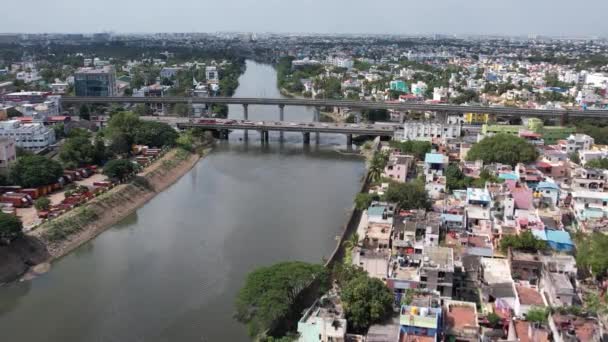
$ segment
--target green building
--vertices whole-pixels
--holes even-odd
[[[393,90],[405,93],[409,93],[409,89],[406,83],[402,80],[395,80],[390,82],[390,89]]]
[[[542,120],[535,118],[531,118],[527,120],[527,125],[482,125],[482,135],[492,135],[500,133],[515,135],[518,135],[523,130],[541,134],[545,144],[551,145],[557,143],[558,140],[565,139],[571,134],[575,133],[576,131],[575,127],[552,126],[544,126]]]

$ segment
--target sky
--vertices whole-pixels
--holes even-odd
[[[108,31],[123,33],[168,32],[209,32],[228,31],[251,32],[279,32],[406,34],[427,34],[431,33],[520,35],[537,34],[557,36],[597,36],[608,37],[608,0],[416,0],[381,0],[144,0],[112,0],[94,1],[72,0],[26,0],[25,2],[10,1],[2,5],[3,15],[0,21],[0,32],[9,33],[19,32],[36,33],[86,33]]]

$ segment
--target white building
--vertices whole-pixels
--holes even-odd
[[[29,123],[23,124],[17,120],[0,121],[0,137],[14,138],[16,146],[29,150],[38,150],[43,149],[55,143],[55,135],[53,130],[48,128],[41,123]]]
[[[566,140],[566,145],[561,148],[563,149],[565,148],[564,152],[570,153],[575,152],[582,150],[590,150],[594,143],[594,139],[588,135],[582,134],[571,134]]]
[[[440,101],[442,102],[447,101],[448,95],[448,88],[442,87],[435,87],[433,93],[433,100],[436,101]]]
[[[461,136],[461,125],[457,124],[449,124],[426,122],[405,122],[403,125],[403,134],[399,137],[401,141],[409,140],[432,141],[433,138],[446,139],[453,139]]]
[[[14,140],[10,138],[2,137],[0,140],[0,172],[4,172],[15,162],[16,158],[16,148]]]
[[[579,153],[579,158],[582,166],[583,165],[584,166],[589,162],[596,159],[608,158],[608,151],[604,150],[580,150]]]
[[[600,73],[595,73],[591,74],[587,74],[585,79],[585,83],[588,84],[592,85],[596,87],[604,88],[608,86],[608,77],[606,74]]]
[[[428,88],[427,84],[425,82],[419,81],[417,83],[413,83],[411,86],[411,93],[418,96],[424,96]]]
[[[354,63],[353,59],[349,58],[342,57],[336,56],[331,56],[333,57],[328,57],[327,62],[332,65],[338,67],[349,69],[353,68],[354,64]]]
[[[205,68],[206,78],[207,82],[212,82],[216,83],[219,82],[219,74],[216,67],[214,66],[209,66]]]

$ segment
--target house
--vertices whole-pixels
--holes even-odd
[[[307,309],[302,317],[298,322],[297,330],[299,335],[298,341],[303,342],[344,342],[346,337],[347,321],[338,295],[330,292],[319,299],[308,309]]]
[[[519,316],[525,316],[531,308],[535,308],[542,307],[546,307],[547,305],[543,296],[539,292],[536,288],[527,286],[517,285],[515,286],[519,302],[519,312],[515,313]]]
[[[545,203],[549,203],[553,206],[557,206],[559,202],[560,194],[560,190],[558,186],[555,182],[547,181],[540,181],[534,190],[534,197],[542,199]]]
[[[480,329],[478,323],[478,317],[475,303],[449,300],[444,303],[444,332],[448,340],[472,342],[478,342],[480,337]]]
[[[400,311],[400,322],[399,341],[427,341],[438,341],[441,332],[442,324],[442,308],[422,307],[411,305],[402,305]]]
[[[602,169],[584,168],[581,167],[576,169],[572,178],[571,186],[573,190],[578,191],[586,191],[584,190],[593,191],[597,191],[602,192],[604,191],[606,176],[606,171],[602,170]]]
[[[445,213],[441,215],[441,217],[442,227],[448,231],[455,231],[460,232],[464,231],[465,227],[464,215],[449,214]]]
[[[575,295],[575,291],[569,276],[566,274],[546,271],[548,272],[543,272],[543,277],[540,286],[541,291],[544,293],[549,305],[554,306],[568,306],[572,305]]]
[[[457,138],[461,136],[462,126],[459,124],[447,124],[428,122],[408,121],[403,124],[403,132],[400,136],[396,136],[396,138],[402,141],[410,140],[425,141],[432,142],[435,138],[443,141]]]
[[[444,171],[447,167],[449,163],[449,158],[445,155],[437,153],[426,153],[424,161],[424,174],[427,179],[431,176],[431,177],[435,175],[440,176],[444,175]]]
[[[490,215],[491,205],[491,197],[487,189],[473,188],[468,188],[466,191],[466,205],[465,209],[466,223],[467,230],[475,232],[482,233],[491,228],[491,219]]]
[[[543,261],[540,255],[531,253],[527,253],[514,250],[509,250],[508,257],[511,272],[513,279],[517,282],[525,283],[536,286],[538,285],[542,276],[543,268]]]
[[[572,252],[574,249],[574,244],[568,232],[564,230],[551,230],[547,229],[545,231],[547,239],[546,240],[549,246],[554,250],[561,252]]]
[[[587,163],[593,160],[597,159],[608,158],[608,151],[601,149],[603,150],[597,149],[594,149],[590,150],[583,150],[579,151],[579,157],[581,165],[585,166]]]
[[[564,140],[559,143],[560,147],[564,152],[569,153],[574,153],[583,150],[590,150],[594,143],[594,139],[586,134],[571,134]]]
[[[512,324],[512,329],[510,326],[510,333],[512,330],[514,337],[508,339],[509,341],[514,340],[520,342],[549,342],[549,331],[539,326],[535,326],[531,323],[524,320],[514,320]],[[511,333],[508,335],[511,336]]]
[[[413,162],[413,156],[397,154],[393,153],[390,156],[386,166],[384,170],[384,176],[398,182],[404,182],[406,181],[410,166]]]
[[[600,324],[596,318],[586,317],[581,317],[570,314],[555,313],[555,314],[549,316],[549,324],[554,342],[568,342],[572,341],[591,342],[599,342],[602,340]]]
[[[577,220],[579,221],[594,220],[608,217],[608,193],[592,191],[574,191],[572,194],[572,206]]]

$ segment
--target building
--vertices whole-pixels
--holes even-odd
[[[464,113],[463,118],[464,123],[469,124],[473,124],[473,125],[477,124],[481,125],[483,124],[487,124],[493,121],[494,121],[494,116],[487,113]]]
[[[395,135],[402,141],[410,140],[427,141],[431,141],[434,139],[444,140],[457,138],[461,136],[461,125],[457,124],[449,124],[426,122],[420,122],[412,121],[403,123],[403,131],[401,135]]]
[[[75,73],[74,78],[75,96],[116,96],[117,92],[116,83],[116,76],[114,68],[111,66],[106,66],[102,68],[81,68]]]
[[[299,336],[298,342],[344,342],[347,328],[347,322],[339,298],[336,294],[327,294],[319,299],[307,310],[299,321],[297,329]]]
[[[586,317],[580,317],[570,314],[564,314],[557,313],[550,315],[548,320],[550,329],[551,329],[553,341],[559,342],[583,341],[588,342],[598,342],[602,341],[602,331],[600,324],[596,318]]]
[[[413,156],[407,155],[395,154],[391,154],[387,163],[384,170],[384,176],[398,182],[405,182],[407,179],[408,172],[413,161]]]
[[[46,92],[34,91],[23,91],[21,92],[15,92],[6,94],[2,96],[3,101],[16,104],[23,103],[41,103],[45,101],[50,94],[50,93]]]
[[[510,125],[488,124],[483,125],[479,140],[486,136],[490,136],[501,133],[519,136],[521,131],[529,131],[529,132],[541,134],[545,144],[555,144],[560,140],[565,139],[572,134],[576,132],[576,128],[572,127],[552,126],[544,126],[541,119],[531,118],[526,120],[526,125]]]
[[[433,93],[433,100],[435,101],[442,102],[446,102],[448,99],[448,88],[442,87],[435,87]]]
[[[416,96],[420,97],[424,97],[427,91],[428,87],[426,83],[421,81],[418,81],[418,82],[411,85],[411,92]]]
[[[453,301],[446,301],[444,304],[444,331],[448,341],[477,342],[480,340],[480,329],[478,323],[478,318],[476,304],[471,302]]]
[[[390,82],[390,89],[396,91],[397,91],[405,93],[409,92],[409,89],[406,83],[402,80],[395,80]]]
[[[13,138],[2,137],[0,140],[0,173],[6,173],[11,165],[16,161],[16,146]]]
[[[207,66],[205,69],[205,73],[207,82],[210,83],[215,83],[219,82],[219,74],[216,66]]]
[[[69,86],[67,83],[55,83],[51,84],[51,87],[53,94],[61,95],[66,93]]]
[[[604,192],[590,191],[574,191],[572,194],[572,205],[577,221],[596,220],[608,217],[608,193]]]
[[[181,69],[180,67],[163,67],[160,72],[160,75],[161,79],[171,79],[176,77],[178,73]]]
[[[565,144],[562,145],[560,144],[563,151],[569,153],[577,152],[583,150],[590,150],[594,143],[594,139],[586,134],[572,134],[565,139]]]
[[[574,172],[572,179],[571,185],[573,190],[578,191],[583,191],[587,190],[590,191],[596,191],[603,192],[604,190],[606,178],[606,171],[601,169],[583,168],[577,168]]]
[[[422,307],[411,305],[402,305],[400,311],[400,324],[399,341],[414,341],[418,340],[423,341],[438,341],[441,332],[442,324],[442,308]],[[423,339],[420,337],[426,337],[429,339]]]
[[[0,137],[12,138],[15,142],[15,145],[22,148],[35,151],[43,149],[55,143],[55,135],[53,130],[48,128],[41,123],[22,123],[18,120],[0,121]]]
[[[328,64],[332,65],[336,67],[344,68],[348,69],[352,69],[354,65],[354,63],[353,59],[344,57],[336,56],[329,56],[327,60]]]

